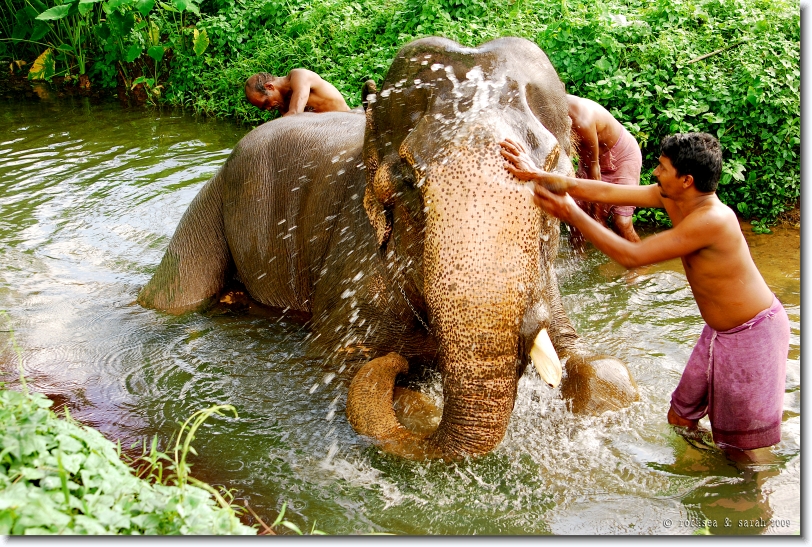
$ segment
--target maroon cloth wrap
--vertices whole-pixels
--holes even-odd
[[[780,302],[775,297],[773,305],[743,324],[727,331],[717,331],[706,325],[691,355],[678,385],[671,398],[672,409],[682,418],[695,421],[709,414],[714,442],[721,448],[730,447],[746,450],[770,446],[779,442],[782,418],[786,363],[788,355],[790,330],[788,316]]]

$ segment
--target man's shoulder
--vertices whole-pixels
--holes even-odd
[[[714,196],[714,199],[709,203],[703,206],[698,207],[685,215],[683,221],[696,226],[707,232],[714,239],[728,237],[731,232],[740,232],[740,226],[735,212],[728,206],[723,203]]]
[[[296,68],[289,71],[288,77],[292,79],[305,80],[320,80],[320,77],[314,72],[307,69],[301,68]]]

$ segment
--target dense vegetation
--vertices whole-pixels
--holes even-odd
[[[0,389],[0,422],[3,432],[0,439],[0,535],[85,534],[257,534],[256,529],[241,524],[230,504],[212,488],[189,477],[185,453],[165,471],[161,464],[169,459],[154,448],[139,468],[152,480],[142,480],[124,463],[116,446],[96,431],[82,426],[69,418],[59,419],[49,408],[53,403],[42,394]]]
[[[763,230],[781,214],[798,203],[800,192],[800,9],[798,0],[609,0],[585,3],[557,0],[168,0],[0,0],[6,4],[0,19],[0,58],[30,61],[23,69],[45,78],[69,73],[85,85],[142,89],[147,100],[182,105],[211,115],[228,116],[253,123],[269,117],[245,103],[241,82],[254,71],[282,74],[298,66],[313,69],[342,91],[351,107],[359,104],[361,83],[370,77],[380,83],[398,48],[415,37],[438,34],[472,47],[495,37],[510,35],[526,37],[545,50],[571,93],[591,98],[606,106],[636,136],[644,151],[644,184],[656,163],[660,138],[672,132],[701,130],[717,135],[725,151],[724,173],[718,193],[722,199]],[[637,220],[666,221],[660,211],[640,210]]]

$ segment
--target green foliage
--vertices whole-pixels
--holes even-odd
[[[191,444],[199,428],[210,415],[231,412],[237,418],[236,409],[230,405],[218,405],[196,412],[181,425],[171,456],[159,450],[157,435],[149,447],[144,443],[141,456],[133,459],[121,453],[120,449],[97,432],[74,421],[65,407],[64,419],[59,419],[50,409],[52,402],[42,394],[29,392],[23,370],[21,350],[17,344],[8,314],[0,309],[0,315],[8,324],[8,345],[16,355],[21,391],[6,390],[0,381],[0,535],[87,534],[125,534],[129,535],[226,534],[252,535],[257,533],[256,529],[241,524],[237,517],[243,510],[234,504],[231,492],[218,490],[190,475],[189,453],[197,454]],[[283,526],[302,536],[302,532],[296,524],[284,519],[285,502],[276,521],[269,527],[246,505],[247,510],[264,526],[266,533],[274,534],[273,527]],[[309,534],[324,535],[314,524]]]
[[[80,425],[67,416],[60,420],[49,408],[52,402],[39,393],[28,394],[11,390],[0,390],[0,424],[4,424],[0,440],[0,534],[255,534],[257,530],[240,524],[232,507],[219,495],[219,506],[212,498],[212,487],[196,481],[192,485],[188,474],[176,485],[150,483],[140,479],[121,460],[115,446],[98,432]],[[184,470],[183,460],[175,460],[175,473]]]
[[[644,152],[643,184],[656,166],[660,139],[673,132],[706,131],[718,137],[724,151],[723,173],[717,193],[721,200],[737,210],[743,217],[761,219],[756,230],[766,231],[765,225],[796,203],[800,195],[800,27],[797,6],[785,1],[777,3],[713,0],[690,2],[656,1],[611,14],[605,6],[572,11],[540,32],[536,42],[547,52],[570,92],[598,101],[636,136]],[[660,221],[656,211],[638,211],[636,220]]]
[[[745,218],[754,219],[756,231],[767,231],[778,215],[798,204],[800,193],[800,18],[798,0],[609,0],[577,4],[563,0],[387,0],[383,3],[358,0],[202,0],[174,0],[170,5],[159,0],[67,0],[48,7],[39,0],[1,0],[12,8],[0,16],[0,33],[14,36],[6,46],[17,49],[24,40],[39,41],[61,20],[88,20],[89,31],[80,25],[80,39],[46,39],[57,65],[78,57],[77,43],[92,61],[91,77],[110,86],[118,75],[130,86],[143,82],[151,89],[150,98],[185,106],[204,113],[257,123],[273,116],[249,105],[242,94],[243,81],[258,71],[282,75],[299,66],[314,70],[337,87],[351,107],[360,104],[360,87],[368,78],[380,82],[399,48],[412,39],[429,35],[445,36],[469,47],[500,36],[520,36],[534,41],[547,53],[570,93],[591,98],[610,110],[636,137],[644,152],[643,183],[649,183],[663,136],[678,131],[704,131],[717,135],[724,149],[724,168],[717,195]],[[636,220],[661,224],[668,219],[662,211],[638,210]],[[60,17],[66,6],[76,6],[76,13],[51,22],[36,18],[51,8],[54,17]]]
[[[408,41],[424,35],[442,35],[471,47],[501,35],[523,36],[536,42],[547,53],[570,92],[603,103],[633,134],[644,150],[643,184],[649,183],[659,154],[659,142],[665,135],[680,131],[706,131],[718,136],[724,150],[724,167],[718,195],[744,217],[756,219],[756,230],[766,231],[779,214],[797,204],[800,193],[800,21],[797,1],[696,0],[684,2],[635,0],[577,4],[559,0],[395,0],[384,3],[332,0],[311,3],[273,0],[244,0],[212,4],[197,25],[209,31],[210,47],[204,56],[178,55],[169,82],[165,99],[212,115],[229,116],[255,124],[273,116],[245,103],[241,84],[251,73],[263,71],[281,75],[301,65],[315,71],[337,87],[351,106],[359,105],[361,84],[369,78],[380,82],[397,50]],[[660,210],[637,210],[636,221],[667,224],[667,216]]]
[[[89,534],[255,534],[256,530],[239,523],[234,507],[209,485],[190,477],[185,455],[194,451],[191,445],[196,430],[210,414],[234,409],[226,404],[195,413],[180,429],[173,459],[157,451],[157,438],[153,439],[151,451],[140,459],[146,463],[141,470],[151,482],[140,479],[122,462],[120,450],[98,432],[72,420],[66,408],[64,419],[59,419],[50,409],[52,402],[42,394],[29,392],[23,372],[21,352],[12,331],[9,327],[9,344],[16,355],[22,391],[5,390],[0,382],[0,535]],[[169,476],[163,477],[163,461],[169,462]],[[9,316],[3,310],[0,314],[10,324]],[[186,433],[182,446],[179,439]]]
[[[28,45],[28,55],[45,49],[48,55],[40,58],[61,69],[39,66],[28,74],[30,78],[50,80],[54,76],[88,75],[98,84],[111,88],[118,83],[129,89],[139,84],[145,84],[150,91],[148,98],[155,102],[160,97],[162,85],[158,82],[167,77],[168,66],[165,60],[167,51],[188,51],[200,56],[206,49],[208,41],[205,31],[201,32],[190,23],[190,18],[199,18],[200,12],[195,0],[173,0],[169,3],[153,0],[53,0],[56,4],[49,7],[40,0],[5,0],[10,15],[0,18],[0,31],[11,27],[11,49],[5,48],[6,55],[19,56]],[[12,27],[11,13],[16,23]]]

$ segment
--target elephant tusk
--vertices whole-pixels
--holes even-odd
[[[530,352],[531,359],[542,380],[554,388],[558,386],[562,377],[562,366],[551,341],[546,329],[541,329],[535,339]]]

